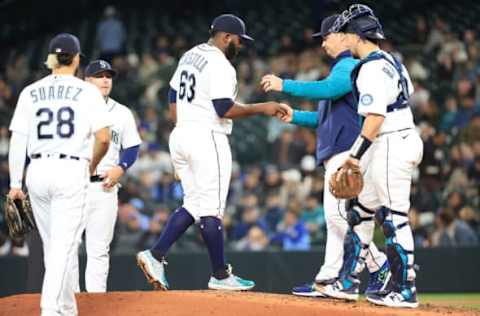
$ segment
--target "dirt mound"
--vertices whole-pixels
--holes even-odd
[[[430,305],[422,306],[416,310],[394,309],[374,306],[366,302],[348,303],[340,301],[312,298],[300,298],[289,295],[281,295],[251,292],[243,292],[239,293],[212,291],[192,291],[144,292],[139,291],[135,292],[112,292],[105,294],[92,294],[82,293],[76,296],[80,315],[100,315],[104,316],[141,315],[195,316],[199,315],[218,316],[296,316],[330,315],[341,316],[379,315],[398,316],[408,315],[423,316],[439,316],[443,315],[454,316],[467,316],[480,315],[480,312]],[[0,299],[0,315],[39,315],[40,294],[24,294],[7,297]]]

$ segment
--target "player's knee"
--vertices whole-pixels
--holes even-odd
[[[205,232],[210,232],[221,231],[223,226],[220,218],[213,216],[204,216],[206,217],[201,217],[200,222],[200,229]]]
[[[362,219],[358,211],[354,209],[352,209],[347,212],[347,221],[350,227],[352,227],[356,226],[362,222]]]
[[[346,219],[350,227],[353,227],[358,225],[363,222],[367,221],[371,221],[373,217],[375,212],[365,207],[361,204],[358,201],[354,200],[351,205],[350,209],[347,212],[347,217]]]
[[[375,219],[378,225],[383,225],[387,217],[390,213],[390,209],[385,207],[381,207],[375,214]]]

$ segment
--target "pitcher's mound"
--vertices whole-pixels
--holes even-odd
[[[148,315],[185,316],[198,316],[202,315],[215,316],[313,316],[348,315],[352,316],[369,315],[376,315],[401,316],[405,315],[426,316],[435,316],[446,315],[450,316],[463,315],[480,315],[480,313],[474,311],[427,305],[414,310],[385,308],[375,306],[363,301],[354,303],[316,298],[300,298],[289,295],[281,295],[250,292],[189,291],[171,291],[165,292],[140,291],[136,292],[112,292],[105,294],[91,294],[83,293],[76,296],[79,309],[79,316],[91,315],[134,316]],[[0,299],[0,315],[39,315],[40,294],[23,294]]]

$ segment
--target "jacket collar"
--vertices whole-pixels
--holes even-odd
[[[353,57],[351,52],[349,50],[345,50],[338,55],[337,56],[333,61],[332,63],[332,67],[337,64],[340,60],[344,58]]]

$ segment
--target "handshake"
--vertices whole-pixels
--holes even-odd
[[[293,110],[288,104],[276,102],[274,101],[269,101],[262,104],[262,110],[261,110],[264,115],[275,117],[282,121],[286,123],[290,123],[292,119]]]
[[[292,121],[293,109],[287,104],[271,101],[264,103],[263,114],[276,117],[280,120],[286,123],[290,123]],[[265,75],[262,79],[260,84],[265,92],[274,91],[282,91],[283,80],[275,75]]]

